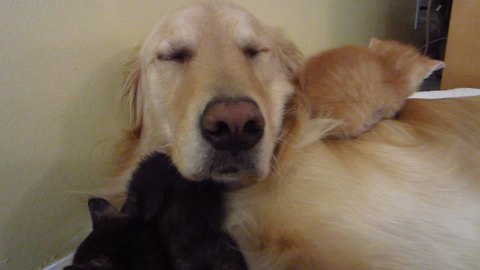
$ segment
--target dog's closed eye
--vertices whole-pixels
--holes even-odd
[[[268,51],[267,49],[262,49],[257,46],[253,45],[248,45],[243,48],[243,52],[246,57],[252,59],[257,57],[260,53]]]
[[[188,61],[193,57],[193,53],[190,49],[186,48],[182,48],[166,53],[158,53],[157,55],[157,59],[161,61],[172,61],[180,63],[183,63]]]
[[[259,52],[259,49],[256,47],[252,46],[248,46],[243,49],[243,53],[246,54],[244,55],[250,58],[253,58],[257,56]]]

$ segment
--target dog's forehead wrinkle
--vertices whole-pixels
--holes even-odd
[[[184,47],[193,50],[203,45],[196,43],[202,40],[210,48],[218,46],[224,48],[230,46],[220,46],[224,42],[233,42],[241,49],[249,46],[254,47],[261,47],[264,42],[260,41],[256,19],[243,9],[227,3],[222,2],[219,6],[217,2],[214,5],[202,3],[191,6],[179,11],[176,15],[171,17],[165,24],[163,28],[164,33],[159,38],[164,40],[159,48],[160,52],[169,51]],[[208,38],[202,38],[197,35],[201,32],[203,37],[208,36]],[[234,37],[231,33],[235,33]]]
[[[235,29],[232,32],[236,33],[234,37],[239,46],[243,47],[252,45],[253,46],[258,46],[259,41],[260,43],[259,35],[255,19],[249,14],[242,10],[241,10],[234,13],[232,27]]]
[[[205,21],[209,19],[203,6],[198,4],[196,5],[192,5],[178,11],[165,19],[158,27],[157,33],[155,33],[151,38],[159,41],[156,49],[160,52],[168,52],[180,48],[194,49],[197,45],[199,29],[197,28],[205,26]],[[152,42],[146,42],[147,44]]]
[[[194,4],[180,10],[175,14],[171,16],[169,20],[170,24],[176,28],[180,28],[183,26],[190,25],[194,25],[198,23],[202,20],[206,20],[204,19],[209,17],[207,16],[206,16],[208,12],[204,5],[196,5]]]

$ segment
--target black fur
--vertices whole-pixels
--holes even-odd
[[[129,188],[129,195],[121,212],[139,214],[149,221],[156,221],[160,232],[163,236],[171,259],[176,269],[188,270],[192,269],[247,269],[244,259],[235,242],[222,228],[225,212],[223,194],[225,188],[223,184],[207,180],[196,182],[189,181],[183,178],[167,156],[160,153],[156,153],[143,161],[138,169],[133,175],[133,179]]]
[[[65,268],[69,270],[106,270],[167,269],[190,270],[240,270],[247,269],[245,261],[235,242],[222,228],[225,212],[223,194],[225,188],[223,184],[207,180],[196,182],[189,181],[183,178],[166,155],[155,153],[143,161],[134,173],[129,188],[128,197],[120,213],[114,214],[110,208],[97,200],[89,203],[94,225],[94,230],[81,245],[75,254],[74,267],[83,266],[90,264],[101,255],[110,261],[114,268]],[[101,209],[100,214],[92,210],[92,204],[94,209]]]
[[[68,270],[151,270],[158,269],[167,270],[174,269],[171,264],[165,248],[155,223],[147,221],[140,217],[123,214],[116,212],[110,204],[103,199],[97,198],[93,198],[89,200],[89,209],[92,217],[93,229],[92,233],[81,243],[74,256],[73,265],[63,269]]]

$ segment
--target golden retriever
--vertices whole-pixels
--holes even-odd
[[[184,176],[194,181],[207,178],[234,183],[251,184],[228,194],[229,212],[226,227],[239,243],[251,269],[480,269],[480,112],[478,99],[439,100],[435,101],[412,100],[407,103],[398,120],[384,120],[371,131],[354,140],[327,142],[320,140],[333,126],[327,118],[308,119],[308,98],[299,95],[296,73],[303,59],[296,47],[277,30],[263,24],[243,9],[225,2],[215,1],[191,5],[174,13],[157,26],[144,42],[125,84],[131,107],[131,126],[124,143],[121,180],[123,185],[140,158],[154,150],[167,153]]]

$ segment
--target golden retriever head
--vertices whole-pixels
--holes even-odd
[[[152,151],[160,151],[169,154],[182,175],[191,180],[211,178],[218,181],[233,181],[246,177],[263,178],[269,173],[272,156],[281,128],[285,105],[295,89],[294,74],[301,60],[301,56],[295,45],[285,38],[277,31],[261,23],[243,9],[228,3],[217,1],[213,2],[193,4],[171,15],[155,28],[143,44],[136,63],[128,77],[126,85],[131,104],[131,130],[142,130],[138,143],[139,155],[145,155]]]

